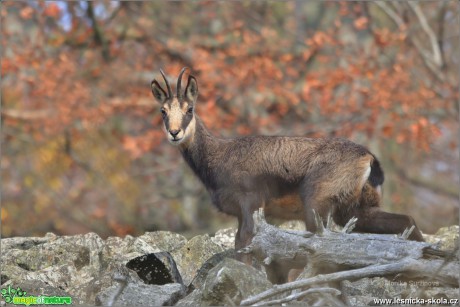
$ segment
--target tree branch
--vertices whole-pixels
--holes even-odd
[[[110,60],[110,56],[109,47],[107,41],[104,36],[102,31],[98,24],[94,11],[93,4],[90,0],[87,3],[87,14],[91,21],[94,32],[94,39],[96,43],[97,44],[101,45],[102,49],[102,54],[104,61],[109,62]]]
[[[459,195],[457,190],[453,188],[450,189],[444,185],[437,184],[433,181],[424,180],[420,178],[413,176],[409,175],[405,170],[395,164],[395,170],[398,176],[403,180],[408,182],[413,185],[423,188],[427,189],[437,194],[445,196],[454,199],[458,200]]]
[[[438,43],[436,35],[433,30],[428,23],[426,17],[420,7],[418,3],[410,1],[407,1],[407,3],[417,17],[422,28],[427,35],[431,44],[432,50],[432,55],[433,56],[429,57],[438,68],[442,67],[443,63],[440,49]]]
[[[398,262],[381,265],[375,265],[358,269],[333,273],[330,274],[320,275],[310,278],[296,281],[277,286],[241,301],[241,305],[252,305],[267,299],[275,295],[286,292],[318,284],[322,284],[330,282],[336,282],[344,280],[353,280],[368,277],[372,277],[396,274],[403,272],[408,272],[420,270],[424,270],[424,265],[416,260],[407,258]]]
[[[41,120],[47,118],[48,118],[54,113],[51,109],[27,111],[28,110],[26,110],[5,109],[1,111],[1,113],[4,117],[17,120],[22,120],[26,121],[33,120]]]
[[[424,63],[428,69],[439,81],[444,82],[446,81],[446,77],[439,68],[441,66],[436,66],[436,65],[432,57],[423,47],[420,41],[416,37],[408,36],[408,38],[413,45],[414,45],[415,49],[420,55]],[[389,16],[392,21],[396,24],[399,29],[403,30],[407,28],[402,18],[391,8],[383,1],[376,1],[375,4],[384,12]]]
[[[384,2],[382,1],[375,1],[374,3],[392,19],[392,20],[400,29],[405,27],[404,23],[401,17],[390,7]]]

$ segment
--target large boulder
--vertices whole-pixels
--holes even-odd
[[[458,244],[459,236],[459,225],[452,225],[452,226],[440,228],[434,235],[424,235],[425,240],[430,243],[433,243],[439,245],[439,248],[445,250],[454,250]]]
[[[233,259],[226,258],[221,262],[210,270],[204,283],[200,289],[196,289],[185,298],[178,302],[178,305],[200,306],[233,305],[239,305],[242,299],[261,292],[272,286],[263,273],[256,269]]]
[[[193,238],[180,248],[172,252],[171,253],[176,262],[184,283],[187,287],[191,283],[198,271],[206,261],[216,254],[225,251],[222,247],[212,241],[209,235],[201,235]]]
[[[130,236],[124,238],[112,237],[104,240],[94,233],[72,236],[57,236],[49,233],[45,237],[15,238],[2,239],[1,262],[2,271],[1,278],[2,289],[9,286],[18,287],[25,287],[34,284],[41,287],[36,289],[32,288],[28,291],[29,295],[39,295],[45,292],[52,293],[60,293],[52,289],[59,289],[72,297],[74,303],[94,305],[97,294],[109,293],[114,287],[118,287],[118,283],[113,276],[122,274],[127,281],[127,287],[134,292],[133,288],[138,287],[140,292],[145,290],[148,283],[140,277],[156,276],[157,271],[170,277],[169,282],[179,284],[181,291],[171,291],[172,297],[164,300],[165,293],[171,292],[165,290],[173,287],[157,288],[160,297],[158,301],[173,302],[185,293],[185,288],[181,283],[181,278],[178,272],[173,259],[168,253],[181,248],[187,241],[183,236],[169,232],[145,233],[137,238]],[[156,262],[152,260],[156,253],[160,260]],[[159,279],[152,278],[151,283],[159,282]]]
[[[174,305],[178,300],[184,296],[185,292],[183,285],[175,283],[162,285],[149,285],[142,283],[128,283],[118,295],[117,295],[119,287],[118,285],[114,285],[100,292],[96,298],[96,305],[103,306],[168,306]]]

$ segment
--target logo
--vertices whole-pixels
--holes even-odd
[[[1,294],[6,303],[17,305],[27,305],[25,306],[41,304],[48,305],[62,305],[67,304],[67,305],[72,303],[72,298],[64,296],[27,296],[27,292],[22,290],[20,287],[15,288],[10,286],[1,289]]]

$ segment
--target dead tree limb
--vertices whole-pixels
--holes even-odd
[[[446,264],[444,259],[452,254],[438,249],[433,244],[406,240],[390,235],[366,234],[333,232],[326,228],[322,230],[322,234],[299,235],[292,231],[287,232],[266,223],[262,210],[254,213],[255,224],[254,229],[255,235],[250,245],[239,251],[245,253],[249,253],[267,265],[273,262],[281,263],[285,268],[295,268],[308,266],[312,277],[278,286],[242,301],[242,305],[250,305],[280,293],[313,285],[370,277],[402,274],[409,278],[427,278],[434,279],[446,284],[458,286],[458,275],[459,263],[457,258]],[[327,271],[329,274],[313,276]]]

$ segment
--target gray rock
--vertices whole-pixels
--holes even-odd
[[[176,306],[194,306],[192,307],[199,306],[209,306],[210,304],[209,302],[205,302],[203,299],[203,295],[200,289],[195,289],[189,294],[184,298],[180,300],[176,303]]]
[[[93,279],[86,283],[75,284],[70,287],[73,293],[80,293],[81,297],[86,303],[94,304],[95,301],[98,294],[105,291],[109,288],[120,285],[114,280],[119,277],[127,282],[131,282],[138,283],[140,282],[139,278],[135,272],[127,268],[124,264],[120,263],[112,263],[108,269]]]
[[[453,299],[459,299],[460,297],[460,289],[458,288],[452,288],[436,287],[432,287],[434,288],[429,288],[424,291],[424,296],[427,298],[452,300]],[[445,305],[447,304],[439,302],[439,305]]]
[[[435,235],[424,235],[425,240],[430,243],[434,243],[439,245],[440,249],[447,250],[453,250],[458,243],[459,237],[459,225],[454,225],[452,226],[440,228]]]
[[[52,287],[62,289],[69,293],[72,297],[82,297],[82,293],[78,292],[80,285],[85,284],[100,275],[101,269],[100,252],[102,249],[104,242],[99,236],[93,233],[83,235],[58,237],[53,235],[48,235],[40,240],[36,238],[18,238],[2,239],[2,255],[1,259],[2,267],[2,284],[6,282],[12,284],[20,286],[29,281],[42,282]]]
[[[115,260],[124,263],[132,259],[146,254],[162,252],[170,252],[178,249],[185,245],[187,241],[186,238],[181,235],[166,231],[160,231],[156,232],[147,232],[143,235],[136,238],[129,235],[124,238],[112,237],[107,238],[105,245],[102,251],[102,258],[107,262]]]
[[[72,264],[78,271],[84,267],[90,265],[99,266],[97,255],[104,243],[102,239],[97,235],[93,233],[89,233],[85,235],[56,237],[49,236],[37,241],[37,237],[29,240],[24,240],[24,238],[11,238],[2,240],[2,263],[16,265],[29,272],[33,272],[45,269],[51,266],[58,266],[64,264]]]
[[[222,252],[223,248],[219,245],[213,242],[208,235],[201,235],[192,238],[184,245],[181,248],[171,252],[171,254],[176,262],[176,263],[185,285],[188,286],[194,278],[203,264],[215,254]]]
[[[235,240],[235,236],[237,231],[237,229],[233,228],[225,228],[227,229],[222,229],[217,231],[213,237],[211,237],[211,240],[215,243],[221,246],[225,249],[234,249]]]
[[[157,250],[154,252],[170,252],[179,249],[187,243],[187,239],[183,236],[179,234],[167,231],[158,231],[154,232],[147,232],[143,235],[138,238],[141,239],[150,245],[156,247]]]
[[[357,295],[356,295],[348,298],[348,304],[346,305],[355,306],[371,306],[374,304],[373,297]]]
[[[219,305],[238,305],[242,299],[246,298],[251,295],[259,293],[271,287],[271,283],[267,281],[263,273],[251,267],[233,259],[226,258],[221,262],[217,266],[210,270],[203,287],[195,290],[185,298],[178,302],[178,305],[212,306]]]
[[[47,233],[44,237],[17,237],[1,239],[2,249],[2,256],[6,252],[10,250],[17,249],[27,250],[35,246],[40,245],[49,241],[57,238],[56,234],[51,233]]]
[[[395,297],[399,295],[406,290],[407,284],[400,282],[392,282],[385,278],[379,277],[373,278],[364,278],[353,282],[347,281],[342,282],[342,288],[345,294],[349,296],[366,296],[380,298],[388,298]]]
[[[206,279],[210,270],[227,258],[234,259],[236,254],[234,249],[228,249],[225,251],[214,255],[204,263],[197,273],[192,281],[189,286],[189,290],[199,289],[203,286]]]
[[[126,276],[137,275],[126,268],[126,264],[132,259],[144,255],[143,253],[152,251],[159,252],[163,249],[170,250],[178,249],[186,243],[185,237],[169,232],[158,232],[154,233],[148,233],[136,238],[129,236],[123,238],[111,237],[104,241],[97,234],[89,233],[84,235],[66,236],[61,237],[49,234],[41,238],[34,237],[28,238],[12,238],[2,239],[1,262],[2,271],[1,278],[2,286],[9,285],[21,286],[29,282],[48,285],[52,289],[61,289],[72,297],[79,298],[81,303],[93,305],[97,294],[117,285],[114,279],[114,275],[119,274]],[[177,271],[173,281],[178,281],[180,277]]]
[[[383,299],[402,299],[419,298],[428,299],[432,298],[439,299],[447,299],[458,298],[459,289],[457,288],[442,287],[439,281],[391,281],[382,277],[375,277],[373,278],[364,278],[353,282],[345,281],[342,284],[342,289],[344,296],[348,298],[348,303],[353,306],[372,306],[377,304],[374,300]]]
[[[141,283],[128,283],[121,293],[117,297],[113,302],[113,306],[170,306],[175,304],[179,299],[183,297],[185,293],[183,285],[179,284],[152,285],[148,285]],[[114,293],[116,293],[118,289],[118,285],[114,285],[98,294],[96,298],[96,305],[107,305],[113,299]]]

